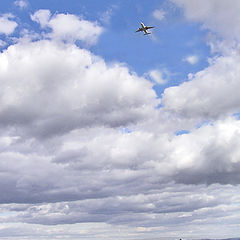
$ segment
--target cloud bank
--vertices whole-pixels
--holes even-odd
[[[239,72],[239,50],[230,48],[225,54],[211,58],[208,67],[194,74],[185,82],[177,86],[166,88],[160,99],[156,95],[151,82],[131,71],[126,65],[119,63],[108,63],[102,58],[83,48],[76,45],[77,40],[90,45],[95,44],[103,30],[98,23],[85,20],[76,15],[59,13],[54,15],[48,10],[41,9],[31,15],[31,19],[41,26],[41,38],[34,41],[20,39],[0,53],[0,160],[0,192],[0,207],[3,213],[0,217],[0,222],[5,224],[0,230],[1,234],[9,238],[9,223],[26,223],[37,227],[31,231],[24,224],[19,226],[25,234],[30,231],[33,238],[41,231],[44,238],[51,238],[45,227],[54,226],[55,236],[66,233],[74,239],[68,229],[74,230],[76,225],[69,226],[64,224],[86,224],[81,236],[96,238],[90,234],[93,223],[105,230],[104,235],[115,236],[110,226],[119,227],[120,237],[124,238],[125,231],[135,237],[140,237],[142,232],[151,237],[158,233],[169,234],[173,228],[176,236],[186,230],[186,236],[199,236],[203,229],[213,232],[221,222],[226,228],[218,229],[219,236],[236,230],[236,223],[239,219],[240,150],[239,133],[240,135],[238,86]],[[222,9],[226,7],[227,17],[230,13],[224,1],[205,3],[196,0],[198,9],[189,1],[174,1],[183,8],[185,15],[190,21],[201,21],[209,30],[218,32],[224,37],[227,31],[222,25],[219,29],[214,25],[226,20],[224,16],[213,19],[211,10],[217,8],[219,15],[223,15]],[[149,74],[156,83],[165,83],[160,71],[154,69]],[[1,30],[6,35],[11,34],[17,25],[12,23],[11,27]],[[239,7],[237,1],[230,1],[231,6]],[[10,21],[8,17],[3,17],[4,21]],[[15,228],[16,237],[19,237]]]

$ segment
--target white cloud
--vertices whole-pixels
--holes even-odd
[[[212,62],[210,66],[192,76],[190,81],[174,87],[167,88],[163,94],[162,103],[165,109],[180,115],[186,118],[211,119],[217,119],[227,115],[239,111],[240,105],[240,98],[238,93],[240,73],[240,56],[237,50],[230,55],[217,58]]]
[[[2,97],[0,101],[1,113],[4,117],[1,118],[2,123],[17,124],[27,127],[27,131],[31,129],[32,134],[49,135],[68,130],[95,125],[106,125],[114,127],[126,125],[143,120],[151,114],[157,104],[154,91],[151,89],[152,85],[146,80],[138,77],[134,74],[130,74],[127,68],[116,64],[108,67],[102,59],[93,55],[89,52],[72,45],[64,45],[45,40],[31,43],[27,42],[17,44],[10,47],[0,55],[0,78],[6,80],[1,83],[1,90]],[[13,73],[11,69],[15,69]]]
[[[29,139],[24,141],[6,139],[2,140],[8,151],[1,154],[0,169],[5,172],[5,177],[1,179],[1,189],[6,194],[0,196],[1,201],[7,203],[14,200],[15,204],[12,203],[1,205],[1,212],[10,212],[5,216],[0,216],[0,221],[14,221],[46,225],[67,224],[90,222],[100,222],[134,228],[141,226],[147,229],[161,225],[164,229],[164,233],[159,229],[154,229],[164,235],[170,232],[174,225],[174,231],[182,234],[188,229],[199,235],[199,221],[207,230],[211,221],[211,229],[221,219],[221,225],[226,227],[218,234],[226,234],[230,228],[229,224],[237,221],[232,216],[238,217],[239,208],[238,203],[239,188],[235,185],[240,182],[239,175],[240,168],[239,159],[239,136],[240,122],[232,118],[211,125],[207,125],[186,135],[172,137],[160,134],[148,133],[141,131],[128,134],[123,134],[113,129],[99,128],[91,128],[74,131],[47,142],[35,142]],[[218,184],[219,182],[223,184],[234,184],[223,186]],[[211,186],[200,185],[204,183],[211,184]],[[183,230],[182,225],[189,226]],[[151,237],[155,232],[149,231]]]
[[[239,142],[240,121],[230,118],[191,130],[189,134],[176,136],[166,127],[163,131],[159,131],[158,126],[166,126],[171,119],[159,121],[155,119],[151,125],[152,129],[144,128],[141,122],[147,122],[159,111],[153,109],[158,103],[151,84],[146,80],[137,76],[125,67],[117,65],[108,66],[103,59],[95,56],[88,51],[69,44],[59,43],[49,40],[19,43],[11,46],[0,54],[1,105],[0,120],[0,170],[6,174],[0,177],[0,190],[6,194],[0,195],[1,207],[6,214],[0,217],[1,222],[19,222],[49,225],[88,222],[104,222],[108,224],[123,225],[135,228],[142,226],[141,231],[160,224],[164,227],[164,234],[168,234],[173,223],[180,233],[182,225],[188,222],[188,228],[198,234],[198,221],[202,221],[208,227],[208,221],[217,222],[219,218],[216,212],[221,212],[221,204],[226,205],[229,215],[221,214],[224,218],[221,224],[227,225],[234,209],[237,199],[228,200],[234,190],[237,194],[238,188],[232,186],[229,194],[224,186],[213,184],[236,184],[240,183]],[[135,129],[127,134],[121,131],[122,125]],[[226,233],[230,227],[226,227],[221,233]],[[180,118],[173,120],[175,126]],[[201,184],[212,184],[208,187]]]
[[[9,35],[13,33],[18,24],[14,21],[9,19],[13,18],[12,17],[12,15],[6,14],[1,16],[0,17],[0,34],[2,34]]]
[[[202,22],[204,27],[211,30],[211,31],[219,34],[226,39],[235,39],[240,40],[240,34],[239,36],[240,28],[240,17],[239,13],[240,9],[240,1],[236,0],[213,0],[209,1],[195,0],[171,0],[179,6],[183,8],[186,18],[192,21]]]
[[[56,14],[51,17],[51,14],[49,10],[45,10],[41,9],[43,10],[39,10],[32,15],[31,14],[31,19],[39,23],[43,29],[47,27],[52,29],[52,32],[47,36],[54,39],[67,41],[70,42],[75,42],[76,40],[80,40],[90,45],[95,44],[99,36],[103,31],[102,26],[101,28],[97,22],[92,22],[82,19],[76,15],[70,14]]]
[[[218,183],[226,184],[227,183],[234,184],[240,180],[238,173],[240,169],[240,163],[239,159],[240,155],[239,146],[240,142],[238,141],[240,126],[240,121],[233,118],[229,118],[217,121],[212,124],[205,125],[198,129],[193,130],[191,133],[179,136],[176,137],[173,142],[176,148],[171,154],[170,158],[177,163],[178,173],[175,177],[176,181],[190,184],[200,182],[209,184]]]
[[[143,232],[149,240],[157,236],[172,236],[176,238],[183,235],[190,238],[202,236],[203,228],[207,231],[205,237],[222,237],[233,233],[239,235],[239,219],[240,147],[240,121],[233,117],[228,117],[240,109],[238,93],[240,74],[240,58],[238,50],[228,51],[226,55],[212,59],[209,67],[191,76],[190,80],[178,86],[166,89],[161,99],[162,109],[156,109],[159,102],[150,82],[138,76],[122,64],[109,65],[101,58],[73,44],[75,40],[87,41],[91,36],[96,41],[102,29],[99,25],[70,14],[56,14],[52,16],[49,10],[39,10],[30,17],[44,28],[53,30],[44,37],[51,39],[31,42],[31,38],[11,46],[0,53],[0,172],[0,199],[1,221],[0,235],[12,239],[21,237],[18,232],[33,239],[39,239],[39,235],[46,239],[53,239],[64,236],[71,238],[95,239],[102,236],[114,239],[125,239],[126,235],[141,239]],[[170,75],[166,69],[154,69],[145,76],[160,84],[164,84]],[[177,136],[173,132],[188,129],[189,133]],[[196,61],[194,55],[184,59],[192,64]],[[196,129],[196,124],[207,119],[212,119]],[[23,35],[30,35],[29,31],[24,31]],[[132,131],[122,131],[123,127]],[[219,231],[219,220],[222,226]]]
[[[46,28],[44,27],[48,26],[49,20],[50,20],[51,12],[49,10],[45,9],[43,9],[36,11],[32,16],[31,14],[31,19],[34,21],[38,22],[42,28]]]
[[[112,16],[112,9],[110,9],[106,11],[101,15],[100,19],[103,23],[108,24],[110,23],[110,20]]]
[[[155,11],[154,9],[153,16],[153,17],[160,21],[164,19],[165,18],[165,14],[167,14],[161,9],[156,9]]]
[[[185,61],[192,65],[196,64],[199,60],[198,56],[196,55],[191,55],[189,56],[188,56],[182,60]]]
[[[156,70],[151,70],[148,74],[151,79],[156,83],[162,85],[162,84],[166,84],[168,82],[167,77],[166,75],[170,75],[169,74],[167,70],[162,70],[162,71],[155,69]]]
[[[16,0],[14,3],[14,4],[22,9],[27,7],[28,6],[28,2],[24,0]]]

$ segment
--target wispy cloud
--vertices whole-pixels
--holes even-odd
[[[197,55],[190,55],[188,56],[184,58],[183,57],[183,61],[187,62],[192,65],[196,64],[197,62],[198,64],[199,58]]]
[[[2,47],[6,46],[7,43],[5,41],[1,40],[0,41],[0,47]]]
[[[166,14],[164,10],[160,9],[155,9],[157,10],[154,10],[153,14],[152,12],[153,17],[160,21],[164,19]]]
[[[16,0],[14,3],[15,5],[22,9],[26,8],[28,6],[28,2],[25,0]]]
[[[117,5],[113,5],[104,12],[100,14],[100,21],[105,24],[109,24],[114,13],[114,12],[118,7]]]
[[[158,84],[162,85],[167,83],[168,81],[168,79],[170,74],[166,69],[158,70],[160,69],[155,69],[150,71],[148,71],[150,72],[146,75],[149,76],[151,80],[157,84]]]

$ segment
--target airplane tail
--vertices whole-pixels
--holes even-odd
[[[147,35],[152,34],[150,32],[148,33],[144,33],[144,35]]]

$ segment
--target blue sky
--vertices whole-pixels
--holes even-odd
[[[214,0],[210,1],[194,0],[116,0],[40,0],[2,0],[0,11],[0,190],[0,238],[15,240],[20,239],[60,239],[119,240],[231,238],[240,236],[239,226],[240,216],[240,177],[240,122],[239,118],[240,58],[239,52],[240,40],[240,0]],[[141,21],[153,27],[150,36],[135,32],[140,26]]]

